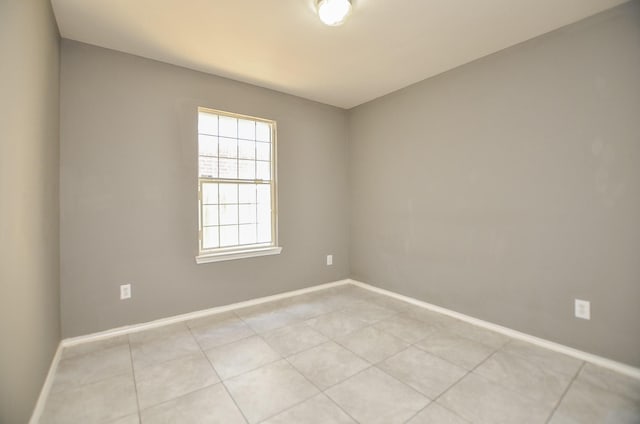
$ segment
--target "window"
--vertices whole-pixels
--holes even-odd
[[[198,150],[199,164],[198,168],[199,228],[199,254],[195,261],[202,263],[281,253],[281,248],[277,246],[277,228],[276,175],[275,161],[276,155],[276,122],[203,108],[198,108]]]

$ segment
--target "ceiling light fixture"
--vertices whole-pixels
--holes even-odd
[[[321,21],[328,26],[338,26],[342,24],[350,13],[352,8],[351,0],[318,0],[317,6],[318,8],[318,14]]]

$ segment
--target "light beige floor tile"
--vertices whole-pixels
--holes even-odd
[[[99,351],[122,345],[128,345],[129,341],[127,335],[123,335],[115,336],[96,341],[83,343],[65,347],[62,352],[61,358],[62,360],[77,356]]]
[[[378,365],[381,369],[405,383],[409,385],[431,399],[434,399],[462,378],[468,372],[464,369],[435,356],[413,347],[409,348],[389,358]]]
[[[196,341],[189,330],[184,324],[168,326],[166,329],[161,328],[129,335],[134,368],[135,370],[154,365],[194,353],[199,352],[200,348]]]
[[[421,307],[415,305],[411,305],[405,312],[406,315],[412,318],[430,325],[452,325],[458,322],[459,320],[431,310]]]
[[[469,421],[481,424],[513,424],[544,423],[552,409],[540,405],[534,401],[515,392],[491,382],[476,374],[470,373],[454,386],[440,397],[437,402]]]
[[[383,320],[397,314],[397,312],[366,301],[359,301],[342,310],[346,314],[370,324]]]
[[[572,380],[570,376],[556,372],[527,360],[520,356],[499,351],[492,356],[477,368],[474,372],[502,386],[516,391],[541,404],[552,408],[556,405]]]
[[[257,333],[264,333],[302,321],[298,317],[288,312],[282,302],[271,302],[246,308],[234,312]]]
[[[576,380],[570,387],[550,421],[553,424],[589,424],[593,423],[618,424],[640,424],[640,403],[629,398],[603,389],[598,385],[584,381]]]
[[[434,327],[417,320],[411,318],[404,314],[399,314],[375,324],[375,327],[381,330],[389,333],[409,343],[415,343],[425,338],[434,331]]]
[[[319,393],[317,389],[289,364],[285,360],[281,360],[229,380],[225,382],[231,394],[251,424],[256,423],[279,413]]]
[[[206,353],[214,367],[216,371],[222,379],[227,379],[241,374],[280,359],[280,355],[266,343],[263,339],[258,336],[254,336],[244,339],[206,351]]]
[[[121,375],[101,380],[96,382],[51,394],[46,403],[40,423],[47,424],[92,423],[98,423],[112,421],[118,418],[127,416],[137,412],[136,394],[132,375]]]
[[[130,349],[128,343],[118,345],[86,354],[73,356],[63,360],[59,363],[51,391],[55,393],[64,390],[81,385],[98,381],[106,378],[124,374],[131,376],[132,370]]]
[[[300,320],[306,320],[335,310],[333,305],[325,300],[321,294],[315,293],[308,293],[299,296],[295,296],[286,300],[284,308],[285,311],[292,316]]]
[[[426,338],[417,343],[416,347],[446,360],[467,370],[471,370],[493,353],[495,349],[474,341],[465,338],[461,336],[442,329],[437,329]]]
[[[466,338],[486,345],[495,348],[500,348],[510,341],[510,338],[504,335],[466,322],[456,320],[452,323],[440,324],[447,330],[456,333]]]
[[[108,424],[140,424],[140,422],[138,414],[135,414],[120,418],[113,421],[109,421]]]
[[[390,334],[371,326],[356,331],[337,340],[342,345],[356,354],[361,357],[372,363],[377,363],[391,356],[408,347],[408,343]]]
[[[414,418],[407,422],[407,424],[470,424],[469,421],[465,420],[451,411],[443,407],[436,402],[432,402],[432,403],[414,417]]]
[[[557,352],[556,352],[519,340],[512,340],[503,346],[502,350],[507,353],[519,355],[531,362],[536,363],[545,368],[550,370],[568,375],[574,377],[584,362],[580,360]]]
[[[366,321],[352,316],[342,311],[336,311],[305,321],[309,326],[315,329],[331,339],[339,338],[344,336],[368,325]]]
[[[140,408],[144,409],[156,404],[179,397],[186,394],[216,383],[220,380],[208,360],[203,353],[199,352],[191,355],[137,370],[135,376],[138,397]]]
[[[356,422],[352,419],[327,397],[323,393],[316,396],[293,407],[263,422],[263,424],[356,424]]]
[[[308,349],[328,341],[327,337],[310,327],[303,322],[269,332],[262,335],[263,339],[275,350],[282,356],[288,356]]]
[[[326,343],[292,356],[288,360],[296,369],[322,390],[323,390],[347,378],[368,367],[368,363],[351,352],[331,341]]]
[[[384,295],[373,292],[367,290],[367,292],[362,296],[364,300],[373,303],[377,305],[397,312],[404,312],[408,310],[412,305],[409,303]]]
[[[346,412],[360,423],[375,424],[398,424],[403,423],[427,405],[431,401],[419,393],[376,368],[372,367],[327,390],[326,394]]]
[[[231,312],[227,313],[223,313],[188,321],[187,324],[190,328],[193,335],[203,350],[206,350],[236,341],[256,334],[247,324]]]
[[[141,412],[142,424],[195,424],[199,423],[214,424],[246,424],[245,420],[222,384],[211,386],[150,408]]]
[[[578,380],[584,381],[593,384],[611,392],[627,397],[640,403],[640,380],[629,377],[601,367],[587,363],[583,368],[578,376]]]

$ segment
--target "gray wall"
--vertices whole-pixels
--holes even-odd
[[[369,283],[515,329],[640,367],[640,169],[640,3],[633,2],[490,56],[353,109],[350,115],[351,244],[350,251],[352,277]],[[573,319],[573,298],[592,301],[592,321]]]
[[[64,338],[296,289],[349,277],[348,256],[347,115],[345,111],[269,90],[64,39],[62,46],[61,97],[61,282],[62,327]],[[198,265],[193,260],[197,253],[197,105],[276,120],[278,125],[279,240],[284,249],[281,255]],[[119,284],[132,283],[132,300],[119,301]],[[334,266],[325,266],[325,254],[334,253]]]
[[[48,0],[1,0],[0,5],[0,181],[0,424],[27,423],[38,396],[60,338],[59,299],[59,233],[58,192],[59,148],[59,35]]]

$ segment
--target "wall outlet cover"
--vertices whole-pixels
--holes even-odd
[[[121,285],[120,288],[120,299],[122,300],[131,298],[131,284],[127,284],[125,285]]]
[[[329,266],[333,265],[333,255],[327,255],[326,259],[326,263],[328,267]]]
[[[585,300],[575,299],[575,317],[582,319],[590,320],[590,302]]]

